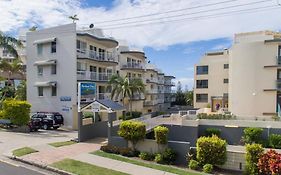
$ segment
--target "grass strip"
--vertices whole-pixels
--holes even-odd
[[[12,152],[14,156],[20,157],[25,155],[33,153],[38,152],[38,151],[32,148],[28,147],[25,147],[17,149]]]
[[[75,144],[78,142],[70,141],[66,141],[62,142],[59,142],[49,143],[49,145],[56,147],[68,146],[69,145]]]

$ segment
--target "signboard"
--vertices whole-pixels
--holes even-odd
[[[100,104],[97,102],[93,102],[95,103],[92,103],[91,107],[93,112],[99,112],[100,110]]]
[[[79,82],[78,85],[78,112],[81,112],[81,105],[80,107],[81,98],[82,94],[84,96],[91,96],[95,97],[96,93],[96,84],[92,82]]]
[[[60,101],[71,101],[71,96],[61,96],[60,99]]]

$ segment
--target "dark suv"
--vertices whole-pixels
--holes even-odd
[[[62,115],[60,113],[56,112],[38,112],[32,116],[32,119],[40,119],[42,128],[46,130],[51,128],[56,129],[57,129],[64,124],[64,120]]]

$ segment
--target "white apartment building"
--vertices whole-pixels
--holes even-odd
[[[200,108],[205,107],[209,103],[212,107],[219,102],[212,100],[212,97],[221,96],[228,96],[228,105],[221,107],[228,107],[228,110],[239,117],[244,118],[254,118],[271,119],[271,116],[276,114],[281,103],[280,88],[280,84],[281,74],[280,70],[281,46],[281,32],[261,31],[259,32],[254,32],[235,34],[234,41],[232,47],[228,50],[223,51],[224,54],[220,56],[211,56],[203,57],[198,65],[196,65],[195,78],[195,84],[199,80],[205,79],[209,81],[199,82],[199,87],[206,87],[202,89],[196,87],[195,85],[194,106]],[[198,75],[198,69],[202,69],[205,75]],[[229,83],[223,84],[220,83],[228,78]],[[224,67],[228,64],[229,69],[222,71]],[[216,64],[213,63],[220,58],[222,59]],[[201,68],[205,65],[209,68]]]
[[[69,24],[27,33],[27,96],[28,100],[32,105],[32,112],[42,111],[59,112],[65,117],[65,126],[69,128],[76,128],[77,124],[77,86],[78,82],[95,82],[97,88],[95,97],[89,96],[85,96],[81,98],[81,102],[90,102],[96,99],[106,99],[110,98],[110,88],[108,88],[108,81],[113,74],[117,74],[134,78],[136,77],[144,79],[147,73],[145,52],[130,50],[128,46],[119,46],[118,41],[113,38],[105,36],[101,29],[93,28],[81,30],[76,30],[76,24]],[[144,108],[145,101],[150,100],[145,98],[144,94],[134,98],[133,107],[133,111],[140,111],[144,113],[149,111]]]

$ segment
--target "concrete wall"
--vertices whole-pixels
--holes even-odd
[[[143,139],[145,140],[138,141],[135,147],[138,151],[143,152],[156,153],[163,152],[167,147],[167,145],[163,145],[157,144],[156,140],[147,139]],[[129,141],[129,147],[132,147],[132,145]]]
[[[171,141],[177,141],[190,142],[190,145],[194,146],[196,143],[198,136],[198,129],[199,128],[190,126],[172,125],[163,125],[165,126],[169,129],[168,140]]]
[[[190,149],[190,143],[188,142],[171,141],[170,141],[168,141],[168,147],[176,151],[177,156],[175,164],[185,165],[187,164],[186,157],[186,156]]]

